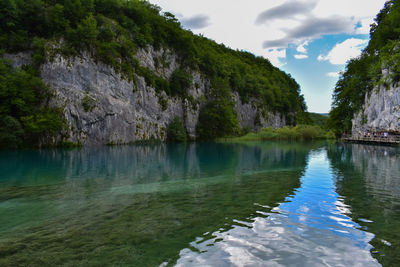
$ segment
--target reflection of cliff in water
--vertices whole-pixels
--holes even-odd
[[[378,198],[393,198],[400,199],[400,149],[395,147],[377,146],[372,146],[358,145],[354,144],[352,147],[352,162],[354,166],[364,173],[367,187],[371,194]]]
[[[108,147],[96,147],[81,149],[61,150],[14,151],[8,152],[0,151],[0,170],[2,174],[0,178],[0,183],[6,184],[23,185],[53,184],[75,179],[95,179],[126,180],[133,184],[155,182],[213,175],[217,175],[225,170],[237,173],[242,173],[248,170],[253,171],[260,168],[266,168],[297,169],[305,166],[305,157],[299,156],[317,145],[304,146],[296,144],[285,143],[279,144],[266,142],[261,144],[246,145],[234,144],[178,144],[168,145],[164,144]]]
[[[333,145],[328,148],[328,154],[335,172],[337,180],[336,183],[338,194],[345,196],[345,203],[351,206],[351,217],[361,225],[364,229],[375,234],[375,239],[370,243],[375,247],[371,252],[383,265],[392,266],[400,264],[400,233],[396,230],[400,228],[400,149],[395,147],[377,146],[354,144],[343,144],[341,145]]]
[[[115,263],[130,265],[155,266],[167,261],[172,264],[179,255],[179,251],[195,238],[206,233],[211,233],[219,229],[230,229],[236,220],[250,220],[259,211],[268,212],[268,208],[263,208],[256,204],[272,207],[281,202],[299,186],[299,179],[304,171],[308,153],[314,145],[263,143],[258,145],[218,144],[207,144],[132,146],[91,148],[78,150],[54,150],[34,152],[12,152],[9,163],[0,162],[0,169],[9,175],[8,179],[3,177],[1,192],[2,199],[7,199],[9,218],[14,218],[13,222],[0,217],[4,239],[0,239],[0,265],[8,266],[12,263],[28,264],[26,256],[30,255],[29,264],[60,265],[80,265],[83,260],[104,265]],[[19,218],[18,214],[25,212],[22,202],[31,201],[33,210],[40,210],[41,217],[33,215]],[[19,168],[18,175],[13,175],[12,168]],[[44,179],[40,172],[46,172]]]

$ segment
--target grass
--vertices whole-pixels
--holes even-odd
[[[292,127],[286,126],[282,128],[275,128],[277,129],[269,128],[264,128],[257,132],[251,132],[245,135],[238,137],[232,137],[222,138],[217,141],[254,141],[277,140],[315,140],[330,139],[334,139],[335,137],[333,133],[325,130],[318,126],[312,125],[299,125]]]

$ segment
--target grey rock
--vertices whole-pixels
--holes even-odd
[[[87,52],[78,57],[66,58],[60,55],[55,55],[41,66],[41,78],[50,87],[54,94],[52,105],[61,107],[67,123],[67,131],[57,139],[88,145],[111,144],[123,144],[152,139],[165,140],[167,127],[174,117],[179,117],[184,121],[188,135],[193,140],[196,136],[196,127],[201,109],[209,97],[211,82],[199,73],[201,72],[190,70],[194,81],[188,90],[188,94],[193,101],[179,97],[167,96],[165,92],[157,93],[155,89],[147,85],[143,77],[136,76],[135,82],[126,80],[109,66],[95,61]],[[283,127],[286,123],[284,115],[267,112],[268,108],[263,106],[258,99],[250,99],[249,103],[243,103],[236,92],[232,96],[234,100],[240,127],[252,130],[258,130],[263,127]],[[165,79],[169,79],[174,71],[180,67],[178,57],[168,49],[155,50],[153,47],[149,46],[144,49],[139,49],[136,56],[142,66],[149,68]],[[13,61],[14,68],[31,63],[30,53],[20,53],[6,56]],[[166,102],[164,111],[161,102]],[[88,104],[91,108],[84,110]]]
[[[266,111],[266,107],[262,105],[261,101],[254,98],[250,98],[249,103],[243,103],[239,97],[238,93],[234,93],[235,107],[238,116],[239,124],[240,128],[248,128],[249,130],[256,131],[260,130],[262,128],[269,127],[278,128],[282,127],[286,125],[286,121],[285,117],[280,114]]]
[[[364,132],[387,132],[400,133],[400,85],[396,84],[394,85],[392,84],[388,86],[377,86],[372,90],[370,94],[366,95],[362,109],[355,115],[352,121],[352,132],[353,136],[363,135]]]
[[[14,69],[20,67],[32,64],[32,60],[31,53],[25,52],[19,52],[21,53],[13,54],[9,54],[7,53],[3,55],[3,57],[10,60],[11,64],[11,65]]]

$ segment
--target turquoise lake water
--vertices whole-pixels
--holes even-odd
[[[145,145],[89,148],[62,150],[0,151],[0,266],[381,266],[400,266],[400,148],[350,144],[258,142],[240,144],[216,143]]]

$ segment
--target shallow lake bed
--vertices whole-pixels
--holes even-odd
[[[48,265],[87,266],[103,265],[144,266],[172,265],[185,266],[237,266],[338,265],[389,266],[399,263],[400,235],[393,229],[400,229],[400,157],[398,148],[345,144],[270,142],[240,144],[194,143],[85,148],[80,149],[0,152],[0,266]]]

